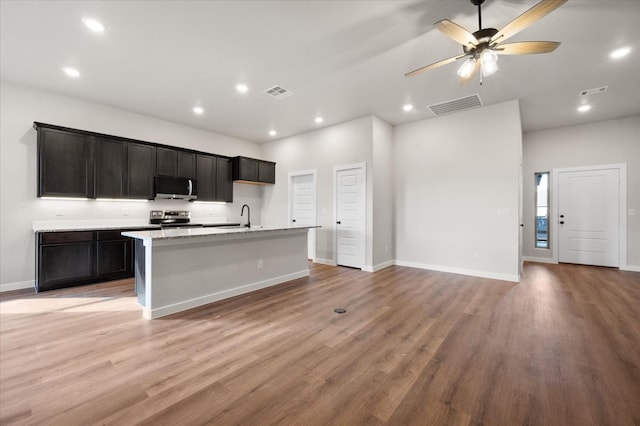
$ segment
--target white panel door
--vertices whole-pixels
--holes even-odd
[[[563,172],[558,173],[558,205],[559,261],[562,262],[615,267],[619,266],[619,230],[618,226],[619,214],[619,171],[615,169]]]
[[[364,189],[363,180],[364,170],[361,167],[357,168],[336,170],[336,214],[337,264],[345,266],[360,268],[364,267],[365,226]]]
[[[291,176],[291,187],[290,214],[291,222],[296,225],[316,225],[314,178],[314,174],[304,174],[302,175],[295,175]],[[308,237],[308,259],[315,259],[315,229],[310,229]]]

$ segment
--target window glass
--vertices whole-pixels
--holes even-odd
[[[536,218],[535,225],[535,248],[549,248],[549,229],[548,225],[549,221],[549,172],[537,172],[535,175],[535,214]]]

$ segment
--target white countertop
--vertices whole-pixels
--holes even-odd
[[[241,227],[229,229],[211,228],[186,228],[123,232],[122,235],[133,238],[145,240],[160,240],[184,238],[212,236],[218,236],[238,234],[238,235],[274,231],[301,230],[321,227],[316,225],[282,225],[278,226],[270,225],[263,226]]]
[[[33,231],[38,232],[76,231],[84,231],[110,229],[145,228],[159,228],[159,226],[149,225],[148,220],[134,219],[116,219],[114,220],[61,220],[35,221],[32,223]]]
[[[145,228],[151,230],[160,229],[160,225],[151,225],[146,219],[102,219],[100,220],[61,220],[33,221],[32,226],[34,232],[47,232],[104,230],[115,229],[128,229]],[[191,222],[206,225],[211,225],[232,224],[224,218],[204,219],[198,218],[190,220]]]

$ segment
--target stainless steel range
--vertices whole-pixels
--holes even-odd
[[[194,224],[190,222],[190,212],[182,210],[152,210],[150,213],[150,224],[159,224],[162,228],[193,227],[202,227],[202,224]]]

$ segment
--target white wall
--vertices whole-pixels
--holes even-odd
[[[392,264],[394,259],[393,214],[394,210],[393,177],[393,127],[377,117],[373,117],[373,139],[372,143],[373,167],[372,173],[373,181],[373,193],[372,228],[371,232],[373,236],[372,253],[373,270]]]
[[[395,231],[397,264],[517,281],[519,276],[518,257],[518,207],[519,167],[522,145],[522,135],[518,100],[412,123],[396,126],[394,130],[395,164]]]
[[[36,194],[36,132],[32,126],[34,121],[159,143],[230,156],[241,155],[258,158],[261,150],[257,144],[97,104],[46,92],[3,83],[0,90],[0,290],[32,286],[34,278],[35,246],[31,222],[43,220],[85,220],[138,219],[143,222],[148,221],[148,210],[170,208],[191,210],[193,217],[224,218],[234,221],[240,221],[240,206],[245,202],[253,207],[252,220],[259,224],[261,204],[261,191],[259,187],[243,184],[234,184],[234,204],[218,205],[209,203],[193,204],[184,201],[170,200],[147,202],[58,201],[37,199]],[[56,216],[57,208],[62,208],[65,216]],[[129,208],[129,216],[123,217],[122,208]]]
[[[276,141],[266,143],[262,145],[262,158],[276,162],[276,185],[264,187],[263,210],[263,223],[281,223],[287,220],[288,192],[287,181],[289,172],[293,172],[313,169],[317,170],[317,224],[322,227],[317,230],[316,253],[317,261],[330,263],[335,262],[334,243],[333,192],[333,166],[356,163],[367,163],[367,212],[371,213],[373,180],[371,175],[372,171],[372,124],[373,118],[369,116],[344,123]],[[367,225],[367,244],[365,264],[371,267],[372,263],[371,234],[373,226]]]
[[[554,249],[536,249],[534,242],[534,173],[550,171],[554,168],[574,167],[620,163],[627,163],[627,207],[636,211],[635,215],[627,217],[627,265],[640,271],[640,116],[626,118],[527,133],[523,135],[524,184],[524,257],[536,259],[552,259]]]

